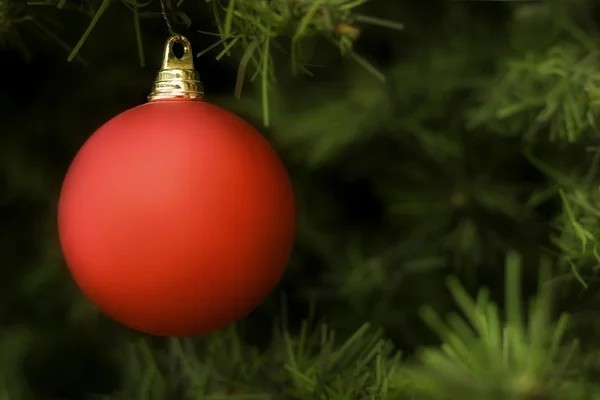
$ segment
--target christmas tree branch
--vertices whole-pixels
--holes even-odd
[[[500,316],[500,307],[490,300],[490,293],[482,288],[476,298],[470,297],[457,279],[448,279],[448,286],[462,315],[450,313],[446,323],[429,307],[423,308],[422,317],[443,342],[441,346],[426,348],[415,362],[401,361],[400,356],[381,334],[364,325],[346,340],[340,341],[325,324],[310,329],[311,323],[305,322],[297,334],[278,329],[271,346],[263,351],[246,345],[234,327],[199,340],[169,340],[166,347],[152,345],[146,340],[133,342],[121,351],[123,382],[128,382],[123,391],[106,398],[111,400],[180,398],[185,399],[282,399],[311,400],[323,398],[334,400],[357,399],[420,399],[435,400],[454,399],[477,400],[483,398],[514,399],[583,399],[596,388],[585,386],[573,378],[571,362],[578,341],[565,342],[568,318],[564,315],[554,321],[551,316],[552,298],[549,260],[541,262],[540,288],[537,296],[531,300],[529,309],[523,309],[520,293],[521,259],[517,253],[508,253],[506,260],[505,304],[506,318]]]
[[[269,87],[274,76],[272,50],[282,48],[274,40],[286,36],[291,38],[290,53],[291,68],[294,74],[301,72],[310,74],[308,63],[300,50],[300,43],[310,37],[323,36],[340,49],[340,53],[348,55],[360,65],[382,81],[386,77],[364,58],[353,51],[353,42],[360,36],[359,24],[370,24],[390,29],[402,30],[402,24],[370,16],[355,13],[355,9],[368,1],[366,0],[321,0],[310,2],[299,0],[280,0],[269,2],[250,0],[231,0],[223,7],[218,0],[210,1],[218,34],[220,38],[215,45],[198,53],[198,57],[223,44],[223,51],[217,55],[217,59],[233,53],[239,48],[241,58],[235,91],[236,97],[241,94],[249,59],[256,70],[252,75],[260,76],[263,112],[263,120],[266,126],[270,123],[269,100]],[[157,15],[146,10],[155,8],[160,0],[143,2],[135,0],[121,0],[132,12],[140,65],[145,65],[141,17]],[[68,61],[74,60],[95,28],[98,22],[113,2],[109,0],[102,0],[93,14],[91,21],[78,42],[70,52]],[[53,4],[61,10],[71,3],[65,0],[40,2],[36,1],[29,2],[28,6],[46,6]],[[168,13],[190,23],[191,19],[179,8],[183,2],[179,2],[175,11]]]
[[[351,398],[389,398],[406,392],[406,387],[399,381],[389,380],[398,373],[399,355],[394,353],[390,344],[381,338],[381,332],[373,332],[366,324],[344,342],[339,343],[334,334],[325,324],[311,332],[306,321],[300,333],[294,336],[284,331],[280,331],[271,347],[264,353],[243,343],[235,329],[231,328],[200,341],[171,339],[165,349],[153,347],[145,340],[132,343],[124,353],[123,378],[128,388],[110,399],[159,399],[175,397],[189,399],[276,399],[280,398],[306,400],[325,397],[332,400],[341,400]]]
[[[595,50],[591,51],[580,43],[569,41],[539,53],[531,52],[507,62],[499,78],[488,86],[494,88],[481,99],[482,107],[471,114],[471,127],[486,125],[503,134],[519,134],[529,142],[540,139],[541,134],[551,140],[573,143],[595,136],[600,110],[600,70],[599,66],[600,54]]]
[[[506,318],[503,323],[499,315],[499,307],[490,300],[488,290],[480,290],[476,299],[471,298],[456,279],[449,279],[448,286],[465,318],[455,314],[448,315],[447,324],[431,308],[425,307],[422,312],[423,318],[444,342],[440,349],[426,349],[421,356],[422,364],[408,371],[417,392],[436,399],[478,399],[482,398],[523,399],[585,398],[585,391],[581,391],[580,383],[568,374],[570,361],[577,346],[577,340],[563,345],[568,319],[564,314],[555,323],[550,319],[551,295],[549,283],[551,263],[547,259],[541,263],[540,288],[537,296],[530,303],[528,314],[523,309],[520,299],[520,280],[521,260],[517,253],[508,253],[506,260],[505,304]]]

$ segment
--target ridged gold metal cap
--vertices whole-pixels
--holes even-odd
[[[198,74],[194,67],[193,56],[190,43],[184,36],[178,35],[172,35],[166,42],[163,57],[162,66],[154,83],[152,91],[148,97],[149,101],[176,99],[202,100],[204,94],[203,87]],[[183,47],[183,53],[181,57],[176,56],[173,50],[174,44],[181,44]]]

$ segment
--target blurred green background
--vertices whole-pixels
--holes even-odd
[[[297,376],[283,373],[290,360],[268,349],[281,340],[280,327],[292,337],[300,336],[302,320],[326,321],[342,341],[366,322],[383,329],[383,333],[410,361],[418,348],[440,343],[418,314],[426,303],[442,314],[457,308],[444,282],[447,275],[456,274],[471,294],[486,285],[502,311],[505,299],[505,254],[513,249],[522,255],[524,298],[535,292],[540,258],[551,263],[554,309],[574,314],[568,336],[581,336],[589,354],[596,354],[597,278],[598,196],[596,184],[598,91],[600,87],[598,8],[592,1],[502,2],[482,1],[369,1],[351,10],[348,1],[303,2],[290,0],[233,2],[233,32],[244,35],[228,55],[216,60],[224,45],[216,46],[195,60],[209,101],[239,113],[261,129],[282,157],[294,182],[299,208],[299,229],[294,253],[282,283],[269,299],[237,327],[192,341],[176,342],[143,337],[108,320],[82,297],[67,272],[56,238],[56,205],[62,179],[78,148],[99,126],[122,111],[145,101],[160,63],[162,47],[169,33],[158,1],[137,4],[145,67],[140,65],[139,42],[136,36],[135,2],[112,1],[72,62],[66,59],[103,2],[68,0],[60,10],[55,2],[0,1],[0,301],[0,387],[5,399],[83,399],[94,394],[132,399],[200,399],[215,393],[267,393],[272,397],[230,397],[241,399],[386,399],[381,393],[343,396],[296,382]],[[199,31],[218,33],[215,8],[221,22],[227,19],[227,2],[188,0],[170,4],[168,14],[176,31],[187,36],[198,53],[220,39]],[[234,96],[239,64],[250,42],[260,37],[257,20],[276,27],[269,94],[270,126],[264,127],[260,73],[249,63],[241,99]],[[291,73],[290,38],[306,22],[298,51],[311,75]],[[185,367],[173,367],[161,351],[178,351],[180,365],[198,363],[191,379]],[[358,385],[356,375],[338,373],[348,388]],[[401,31],[383,23],[380,18],[405,25]],[[285,20],[274,19],[284,9],[292,12]],[[536,385],[547,385],[540,371]],[[199,384],[204,392],[190,395]],[[507,399],[534,399],[507,395]]]

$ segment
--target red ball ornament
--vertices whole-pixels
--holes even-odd
[[[59,201],[58,217],[60,244],[67,264],[77,284],[88,298],[113,319],[133,329],[158,336],[192,336],[220,329],[244,317],[262,302],[280,280],[292,250],[295,228],[295,207],[292,186],[281,161],[265,139],[248,123],[231,113],[200,100],[201,86],[195,75],[189,42],[181,36],[173,36],[167,43],[163,64],[149,102],[124,112],[108,122],[95,132],[76,155],[65,178]],[[173,56],[172,45],[178,42],[184,44],[184,55],[179,59]]]

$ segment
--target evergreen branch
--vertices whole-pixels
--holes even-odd
[[[299,48],[300,42],[309,37],[318,36],[326,37],[338,47],[341,53],[348,56],[380,80],[385,80],[384,75],[362,57],[352,50],[353,43],[359,36],[360,30],[356,24],[364,23],[401,31],[402,25],[394,22],[360,14],[353,15],[354,10],[367,1],[321,0],[313,2],[290,0],[279,0],[269,3],[252,0],[228,0],[226,7],[222,7],[217,0],[210,0],[217,29],[221,40],[218,44],[202,51],[198,54],[203,54],[222,44],[225,49],[216,57],[220,59],[225,54],[229,55],[241,45],[244,51],[238,72],[245,72],[247,63],[251,61],[257,68],[251,79],[261,76],[260,90],[264,124],[269,125],[270,118],[268,88],[275,75],[273,58],[270,52],[278,44],[274,41],[292,31],[290,55],[292,72],[302,71],[311,74],[307,67],[307,60],[303,60]],[[132,12],[140,65],[145,65],[140,18],[151,13],[140,13],[140,9],[151,5],[154,1],[121,0]],[[84,33],[66,59],[71,62],[78,54],[100,19],[112,2],[111,0],[102,0]],[[30,6],[56,4],[59,9],[65,8],[69,2],[65,0],[61,0],[57,2],[30,2]],[[240,97],[244,77],[238,74],[235,91],[235,96]],[[256,52],[260,57],[256,57],[251,43],[263,44]],[[184,13],[177,13],[190,25],[191,21]],[[247,51],[251,53],[250,60],[244,59]],[[235,37],[244,39],[227,40]]]
[[[560,189],[559,193],[563,206],[563,212],[556,221],[557,233],[551,236],[551,240],[562,253],[560,258],[584,288],[587,288],[586,280],[579,271],[583,268],[587,271],[600,264],[600,244],[597,239],[600,232],[598,225],[600,218],[600,199],[596,190],[585,190],[578,189],[568,192]]]
[[[555,183],[542,193],[537,193],[533,195],[547,199],[557,196],[562,205],[562,210],[552,223],[554,231],[550,236],[550,240],[560,253],[558,257],[563,267],[571,272],[571,274],[584,288],[588,288],[587,276],[596,266],[600,265],[600,243],[598,239],[600,235],[600,194],[596,187],[589,182],[594,182],[597,177],[597,169],[598,155],[594,153],[588,171],[584,174],[573,172],[562,171],[559,165],[553,165],[540,159],[529,151],[523,152],[528,160],[540,171],[547,175]],[[539,200],[531,198],[531,203]]]
[[[407,398],[409,391],[404,379],[394,379],[399,370],[399,354],[393,351],[390,343],[383,339],[380,332],[372,332],[368,325],[364,325],[342,344],[336,344],[334,333],[324,325],[310,333],[308,322],[304,322],[300,334],[294,337],[287,332],[280,332],[272,347],[262,354],[242,342],[235,328],[231,327],[200,342],[187,339],[181,340],[171,339],[165,349],[150,346],[147,341],[133,342],[123,354],[123,378],[129,388],[106,399],[122,399],[133,398],[155,400],[167,398],[191,399],[274,399],[283,398],[305,400],[324,398],[334,400],[384,398]]]
[[[269,4],[248,0],[230,0],[224,8],[219,6],[217,1],[212,0],[212,4],[218,31],[221,38],[241,35],[250,43],[262,43],[263,47],[256,52],[262,53],[256,74],[261,76],[261,91],[263,111],[263,121],[267,126],[269,122],[268,81],[273,80],[274,72],[272,56],[263,53],[267,46],[276,45],[274,40],[292,30],[290,54],[292,73],[296,74],[300,71],[307,71],[306,61],[301,59],[299,47],[302,40],[315,36],[324,36],[338,46],[343,54],[348,54],[360,65],[379,79],[384,81],[384,76],[362,57],[351,51],[353,41],[358,38],[358,29],[352,22],[353,15],[349,12],[366,1],[352,1],[320,0],[313,2],[286,0],[279,0]],[[371,17],[360,15],[355,20],[395,29],[401,29],[400,24]],[[239,72],[235,92],[237,98],[241,93],[242,77]],[[246,70],[247,60],[243,55],[238,72]],[[232,45],[226,49],[228,54],[236,46]],[[248,51],[248,47],[244,47],[244,54]]]
[[[498,306],[490,302],[487,290],[480,290],[476,300],[472,299],[456,279],[449,279],[448,288],[467,319],[462,318],[455,314],[448,316],[448,325],[429,307],[424,307],[422,317],[444,342],[440,349],[426,349],[422,354],[423,365],[408,370],[417,392],[438,399],[462,398],[467,399],[492,398],[513,399],[529,398],[560,399],[570,397],[569,379],[564,373],[566,368],[563,341],[568,317],[564,314],[554,323],[550,321],[549,311],[551,298],[547,282],[549,278],[549,260],[543,260],[540,266],[540,291],[532,301],[526,327],[523,323],[522,306],[519,301],[521,260],[517,253],[508,253],[506,260],[506,274],[505,293],[507,318],[502,324],[498,315]],[[565,348],[570,349],[578,343],[573,342]]]
[[[524,139],[530,142],[537,139],[540,134],[547,134],[550,140],[571,143],[595,136],[595,129],[600,111],[600,83],[599,52],[590,52],[580,44],[567,42],[556,46],[542,54],[534,53],[523,54],[522,58],[512,60],[506,63],[501,77],[489,84],[493,89],[481,95],[481,106],[470,113],[470,127],[487,126],[505,134],[522,135]]]

